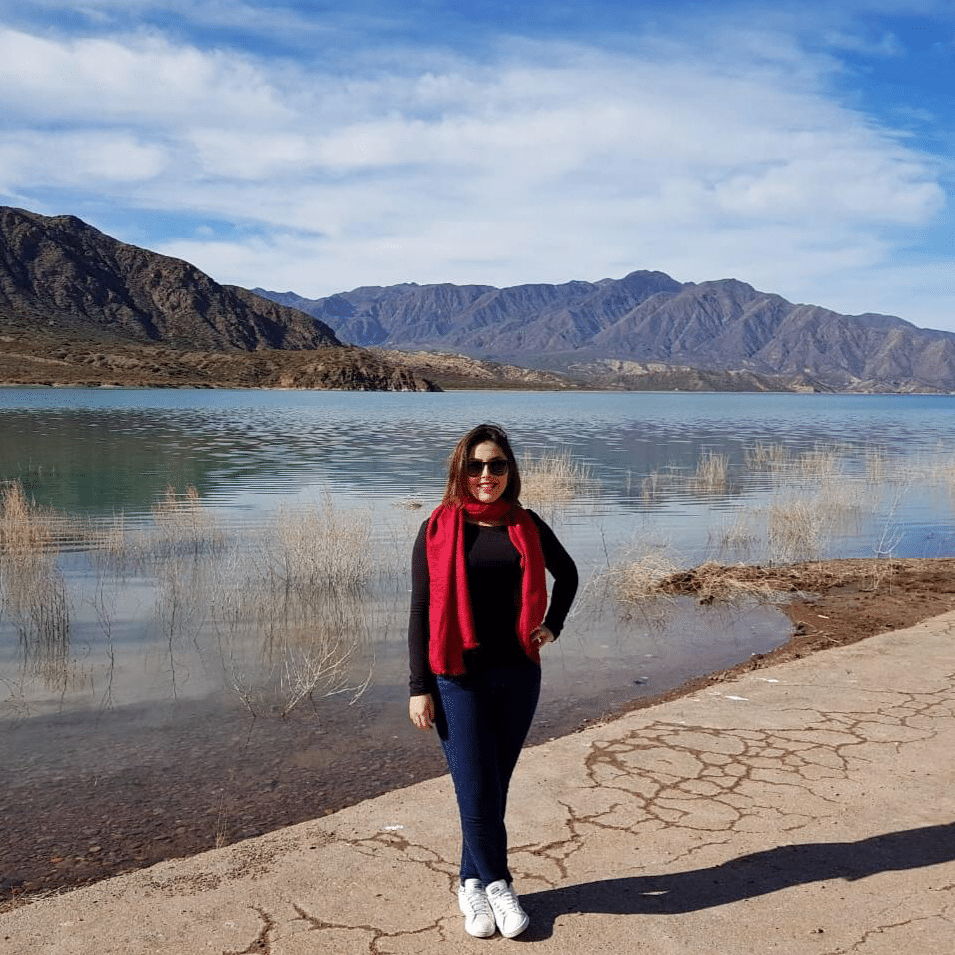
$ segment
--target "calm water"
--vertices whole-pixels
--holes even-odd
[[[0,389],[0,482],[16,482],[45,514],[53,541],[20,549],[7,537],[0,552],[0,805],[22,884],[55,886],[127,865],[204,847],[215,837],[241,838],[411,780],[439,763],[432,741],[415,735],[405,716],[408,558],[416,528],[441,496],[448,452],[464,430],[485,419],[509,430],[519,456],[566,452],[589,472],[568,500],[534,502],[580,564],[582,591],[560,642],[547,650],[538,737],[786,642],[789,622],[772,606],[699,607],[689,600],[626,606],[614,598],[614,576],[625,563],[649,557],[686,568],[707,559],[753,562],[828,556],[950,556],[955,550],[955,398],[587,393],[354,394],[350,393]],[[166,811],[174,812],[183,843],[163,851]],[[85,821],[94,787],[103,820]],[[143,819],[157,819],[158,833],[144,834]],[[709,457],[716,476],[698,468]]]
[[[404,695],[404,632],[409,548],[418,525],[441,495],[447,454],[463,430],[484,419],[506,426],[520,455],[567,451],[590,472],[571,502],[538,506],[579,561],[584,589],[573,617],[548,662],[545,703],[574,699],[599,710],[768,649],[787,637],[785,622],[770,607],[704,611],[680,602],[634,613],[607,596],[607,571],[652,552],[685,567],[712,557],[731,562],[821,556],[946,556],[954,550],[955,397],[549,393],[376,394],[301,392],[0,389],[0,481],[18,481],[38,506],[64,513],[124,537],[121,556],[104,557],[103,538],[92,531],[72,536],[46,572],[61,592],[62,629],[46,640],[21,596],[19,609],[10,607],[11,574],[5,574],[5,609],[0,619],[0,718],[20,723],[55,712],[114,712],[146,702],[215,698],[240,712],[287,706],[294,693],[289,660],[301,669],[300,643],[318,616],[361,638],[347,665],[350,685],[370,679],[363,699],[400,701]],[[309,521],[318,538],[329,515],[361,533],[362,581],[352,589],[323,595],[321,605],[281,606],[284,631],[275,634],[277,564],[288,561],[289,540]],[[779,514],[806,508],[812,530],[794,542],[781,537]],[[698,462],[709,453],[726,463],[725,481],[696,478]],[[190,486],[198,493],[188,509],[154,510],[170,487],[181,497]],[[758,448],[774,448],[775,464],[753,457]]]

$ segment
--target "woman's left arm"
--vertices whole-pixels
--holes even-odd
[[[549,606],[543,626],[555,639],[559,636],[576,594],[578,586],[578,574],[575,562],[560,542],[550,527],[534,512],[530,512],[539,532],[546,567],[554,579]],[[550,642],[545,638],[542,643]]]

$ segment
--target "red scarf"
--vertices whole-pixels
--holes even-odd
[[[464,674],[463,650],[476,648],[478,643],[474,628],[467,580],[464,544],[465,513],[482,521],[504,520],[511,541],[520,555],[522,571],[521,597],[517,625],[517,635],[526,655],[537,664],[541,661],[539,647],[531,640],[531,634],[543,621],[547,603],[545,564],[538,530],[530,514],[517,503],[500,500],[489,504],[471,500],[459,507],[440,505],[428,521],[426,541],[430,583],[429,619],[429,663],[434,674],[459,675]]]

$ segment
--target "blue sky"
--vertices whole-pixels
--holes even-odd
[[[506,285],[620,277],[636,269],[659,269],[684,282],[733,277],[792,300],[824,305],[846,313],[893,313],[921,326],[955,330],[955,0],[839,0],[555,2],[284,2],[116,0],[0,2],[0,202],[47,214],[72,214],[123,240],[187,259],[221,282],[320,296],[362,285],[445,282]]]

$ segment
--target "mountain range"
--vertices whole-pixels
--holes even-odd
[[[635,271],[623,278],[509,287],[405,284],[387,287],[364,287],[314,300],[296,294],[254,289],[259,295],[306,312],[331,326],[340,338],[362,346],[454,352],[478,358],[564,372],[596,382],[626,384],[628,365],[632,384],[653,365],[752,376],[786,382],[790,387],[846,391],[955,391],[955,333],[919,328],[899,318],[880,314],[844,315],[819,306],[794,304],[735,279],[682,283],[661,272]]]
[[[734,279],[684,284],[661,272],[635,271],[621,279],[521,285],[502,289],[487,285],[417,284],[359,288],[320,298],[220,284],[189,263],[118,241],[73,216],[48,217],[20,209],[0,206],[0,382],[112,383],[423,389],[437,387],[581,387],[701,390],[809,390],[875,392],[955,392],[955,333],[922,329],[895,317],[875,314],[843,315],[818,306],[794,304]]]

